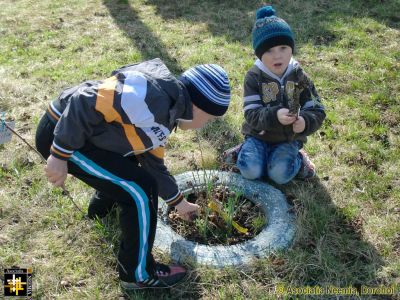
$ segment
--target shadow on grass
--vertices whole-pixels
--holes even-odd
[[[375,19],[377,22],[396,29],[400,28],[400,18],[396,12],[398,7],[397,1],[352,1],[340,0],[328,1],[324,0],[310,1],[279,0],[270,2],[277,9],[277,15],[285,19],[291,26],[295,34],[296,48],[301,48],[301,44],[310,42],[314,45],[329,45],[340,39],[340,34],[332,28],[332,24],[339,23],[351,23],[355,19],[360,19],[366,17]],[[222,37],[231,42],[238,42],[251,49],[251,32],[254,22],[256,9],[264,5],[263,1],[256,0],[248,1],[221,1],[207,0],[203,1],[187,0],[172,0],[167,2],[159,0],[146,0],[144,4],[154,6],[157,14],[167,21],[181,19],[195,23],[206,23],[209,31],[212,35]],[[143,60],[160,57],[175,75],[184,71],[177,58],[168,55],[167,47],[140,18],[137,9],[138,4],[132,4],[127,0],[103,0],[104,5],[106,6],[115,22],[118,26],[141,52]],[[358,46],[355,44],[348,47]]]
[[[350,22],[352,18],[358,18],[369,17],[389,27],[400,28],[400,18],[396,12],[398,7],[398,1],[365,1],[361,0],[355,1],[340,0],[328,1],[324,0],[312,1],[279,0],[270,2],[277,11],[278,16],[285,19],[291,26],[295,34],[298,46],[305,42],[310,42],[315,45],[328,44],[336,40],[336,36],[329,28],[329,23],[335,22],[339,18]],[[264,5],[265,1],[220,1],[172,0],[167,2],[160,0],[147,0],[146,3],[155,6],[157,11],[165,20],[182,19],[195,23],[206,23],[209,31],[215,36],[223,36],[229,41],[235,41],[251,47],[251,32],[255,19],[255,11]]]
[[[168,5],[164,0],[145,0],[147,4],[155,6],[157,14],[161,15],[166,21],[173,19],[184,19],[192,23],[206,23],[209,31],[215,36],[223,36],[229,41],[239,42],[245,45],[250,45],[251,36],[250,36],[255,16],[255,11],[260,7],[264,5],[263,1],[252,0],[248,1],[222,1],[208,0],[204,1],[188,0],[181,1],[175,0],[168,1]]]
[[[172,57],[167,53],[166,48],[162,41],[155,35],[147,25],[142,22],[135,9],[128,1],[116,0],[103,0],[104,5],[106,6],[118,27],[131,39],[133,43],[138,49],[141,52],[143,61],[144,60],[152,59],[158,57],[162,59],[170,69],[172,73],[177,74],[182,72],[183,70],[176,58]]]
[[[206,124],[200,131],[199,129],[199,134],[201,138],[208,141],[213,147],[215,149],[220,153],[240,143],[243,139],[242,135],[239,130],[236,129],[224,119],[218,119],[211,123]]]
[[[195,283],[196,279],[196,275],[193,271],[184,282],[177,285],[168,289],[151,289],[147,290],[135,291],[124,293],[124,299],[134,300],[138,299],[142,300],[146,299],[151,300],[158,299],[156,300],[173,299],[192,299],[194,300],[202,298],[201,292],[201,288],[197,288]]]
[[[282,281],[296,286],[315,285],[323,286],[330,285],[341,287],[353,286],[360,290],[362,285],[371,286],[384,285],[390,283],[380,281],[377,273],[383,268],[384,262],[375,247],[363,239],[362,232],[363,222],[362,218],[355,218],[347,216],[345,212],[335,205],[324,185],[318,177],[307,182],[295,180],[285,186],[269,183],[284,192],[288,200],[293,206],[293,210],[297,216],[297,232],[292,247],[279,258],[285,262],[275,266]],[[274,258],[270,261],[274,267]]]
[[[183,281],[176,285],[170,288],[164,288],[148,289],[133,291],[122,291],[123,299],[127,299],[132,300],[137,299],[144,300],[146,299],[151,300],[158,299],[156,300],[179,299],[193,299],[193,300],[202,298],[201,291],[201,286],[198,286],[197,283],[199,279],[197,272],[188,268],[188,273],[186,277]]]

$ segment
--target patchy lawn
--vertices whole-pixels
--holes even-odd
[[[312,286],[335,287],[387,286],[400,284],[400,34],[399,1],[285,0],[272,2],[280,16],[287,20],[296,34],[296,56],[313,79],[326,107],[328,116],[321,130],[310,138],[306,148],[318,169],[318,178],[308,183],[296,181],[285,186],[275,186],[289,195],[295,206],[297,217],[297,233],[293,244],[288,250],[257,261],[250,268],[216,270],[192,265],[191,281],[170,291],[137,292],[130,298],[189,299],[275,299],[271,292],[278,284],[290,287]],[[190,170],[189,162],[194,159],[205,168],[219,169],[218,155],[242,140],[240,128],[243,119],[241,94],[244,75],[254,62],[251,45],[251,30],[256,9],[263,5],[263,1],[125,0],[20,1],[2,0],[0,14],[0,109],[16,120],[16,130],[33,145],[36,125],[48,103],[64,88],[88,79],[105,78],[114,69],[122,65],[156,57],[162,58],[174,73],[178,74],[183,70],[197,63],[219,63],[229,72],[233,94],[232,103],[225,118],[200,130],[200,144],[195,133],[178,132],[172,135],[168,143],[167,163],[173,173]],[[122,295],[118,285],[115,254],[118,243],[118,232],[114,215],[97,225],[86,221],[70,201],[46,182],[40,159],[15,136],[12,141],[0,147],[0,267],[23,266],[33,268],[34,299],[116,299]],[[86,209],[92,191],[77,180],[69,178],[66,186],[80,207]],[[159,260],[169,261],[162,252],[154,251]],[[203,154],[200,160],[200,145]]]

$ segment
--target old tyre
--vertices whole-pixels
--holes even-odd
[[[227,246],[220,245],[214,246],[209,246],[200,244],[187,240],[173,231],[167,223],[167,206],[163,201],[159,201],[163,216],[159,218],[154,246],[169,253],[174,261],[179,262],[188,262],[217,267],[247,265],[255,258],[259,258],[267,256],[274,251],[286,248],[291,244],[295,231],[294,217],[289,211],[290,207],[282,193],[264,182],[247,180],[238,174],[229,172],[211,171],[197,171],[195,172],[188,172],[175,176],[180,189],[184,191],[191,188],[191,183],[197,186],[205,186],[205,183],[212,178],[218,178],[215,183],[218,184],[223,184],[230,187],[234,190],[238,190],[242,191],[245,197],[258,205],[267,217],[268,223],[256,237],[243,243]]]

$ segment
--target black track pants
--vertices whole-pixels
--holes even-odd
[[[155,235],[158,204],[158,193],[156,181],[151,175],[139,166],[136,158],[127,158],[115,153],[100,149],[88,142],[84,147],[75,152],[68,162],[68,172],[95,189],[97,197],[89,208],[89,216],[96,214],[96,204],[108,209],[115,201],[120,208],[120,226],[122,234],[118,258],[123,267],[119,266],[120,279],[129,282],[138,282],[154,276],[154,260],[151,253]],[[36,146],[38,150],[46,159],[49,155],[49,150],[53,140],[54,123],[45,115],[39,123],[36,135]]]

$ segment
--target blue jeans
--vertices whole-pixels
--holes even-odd
[[[295,141],[288,143],[270,144],[253,137],[247,137],[238,155],[237,166],[243,177],[253,180],[265,176],[269,177],[273,181],[278,184],[284,184],[289,182],[296,176],[300,169],[302,162],[302,157],[298,150],[302,147],[301,142]]]

